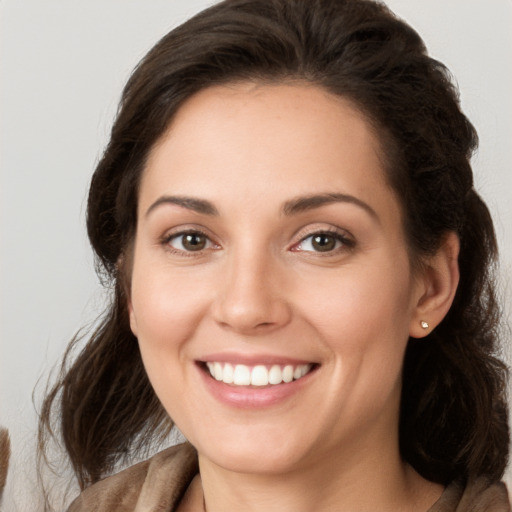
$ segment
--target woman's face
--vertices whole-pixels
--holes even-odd
[[[182,106],[166,134],[153,149],[142,178],[133,259],[130,318],[151,383],[168,413],[204,459],[228,469],[246,472],[282,472],[333,457],[361,457],[361,453],[396,449],[402,361],[421,290],[411,273],[398,200],[386,182],[378,140],[363,115],[348,102],[313,86],[236,84],[209,88],[195,95]]]

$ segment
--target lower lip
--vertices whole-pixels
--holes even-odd
[[[227,384],[221,381],[216,380],[200,366],[198,364],[198,369],[207,388],[212,395],[221,402],[230,406],[245,409],[255,409],[269,407],[280,404],[299,392],[310,380],[316,369],[314,369],[302,378],[293,381],[289,383],[285,383],[263,387],[236,386]]]

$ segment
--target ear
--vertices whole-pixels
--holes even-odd
[[[420,338],[427,336],[443,319],[450,309],[456,292],[459,280],[459,273],[458,258],[460,245],[458,236],[453,232],[449,232],[444,238],[440,247],[436,253],[425,261],[418,277],[417,297],[415,299],[415,305],[410,324],[409,333],[411,337]]]

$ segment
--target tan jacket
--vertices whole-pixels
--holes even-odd
[[[186,443],[164,450],[147,461],[135,465],[95,484],[84,491],[71,505],[67,512],[171,512],[175,510],[190,482],[198,470],[196,452],[190,444]],[[448,486],[440,498],[427,512],[511,512],[506,488],[503,483],[489,485],[485,479],[479,479],[464,487],[454,484]]]

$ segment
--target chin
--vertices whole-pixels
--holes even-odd
[[[297,469],[297,462],[294,457],[284,454],[278,454],[265,451],[254,452],[249,450],[237,451],[232,450],[225,452],[212,454],[211,458],[205,453],[205,457],[210,459],[214,464],[228,471],[244,474],[275,475],[288,473],[293,469]]]
[[[211,437],[211,441],[204,444],[200,443],[194,444],[200,456],[229,471],[249,474],[282,474],[299,465],[300,460],[305,449],[303,442],[298,444],[291,439],[285,439],[285,435],[266,435],[259,433],[255,435],[239,436],[231,435],[228,430],[228,434],[221,439]]]

